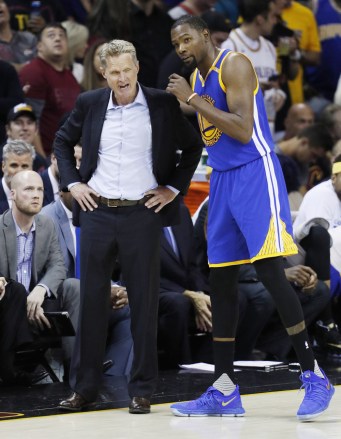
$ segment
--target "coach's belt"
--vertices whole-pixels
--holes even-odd
[[[108,207],[124,207],[137,205],[142,204],[143,204],[153,195],[148,195],[138,200],[115,199],[109,199],[102,196],[96,197],[98,196],[93,196],[94,200],[98,203],[100,203],[107,206]]]

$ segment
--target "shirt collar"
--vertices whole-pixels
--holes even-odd
[[[22,235],[29,235],[30,233],[35,231],[35,226],[36,228],[35,221],[36,220],[34,220],[30,230],[27,234],[21,230],[16,221],[14,217],[13,213],[12,211],[12,215],[16,230],[16,236],[18,237]]]
[[[55,177],[52,172],[51,167],[50,165],[48,168],[48,173],[52,187],[53,193],[55,194],[59,193],[59,187],[57,179]]]
[[[125,106],[126,107],[128,107],[134,105],[141,105],[147,107],[147,102],[141,87],[138,82],[138,92],[133,102]],[[112,97],[113,93],[112,89],[110,95],[110,96],[107,108],[107,110],[120,108],[123,105],[118,105],[114,104]]]

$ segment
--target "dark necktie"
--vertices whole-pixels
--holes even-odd
[[[177,257],[178,259],[179,257],[179,252],[177,244],[174,237],[171,233],[168,227],[165,227],[163,228],[164,234],[173,251]]]

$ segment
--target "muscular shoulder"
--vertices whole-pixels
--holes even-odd
[[[255,72],[252,63],[248,57],[242,53],[238,52],[230,51],[226,56],[223,62],[222,69],[223,80],[226,86],[230,82],[234,82],[234,80],[248,81],[252,85],[255,81]]]
[[[234,51],[229,51],[225,57],[223,64],[224,68],[234,69],[238,67],[243,68],[243,69],[252,67],[252,63],[248,57],[244,54],[240,52]]]

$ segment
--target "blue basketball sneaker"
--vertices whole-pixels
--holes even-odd
[[[301,388],[305,388],[305,396],[298,410],[297,414],[298,420],[306,421],[315,418],[325,411],[328,407],[335,390],[323,371],[324,379],[319,377],[313,372],[308,370],[302,373],[300,377],[302,384]]]
[[[245,411],[242,405],[238,385],[231,395],[225,396],[215,388],[211,386],[207,389],[208,390],[197,399],[192,401],[172,404],[170,408],[175,416],[190,416],[194,417],[205,416],[244,416]]]

